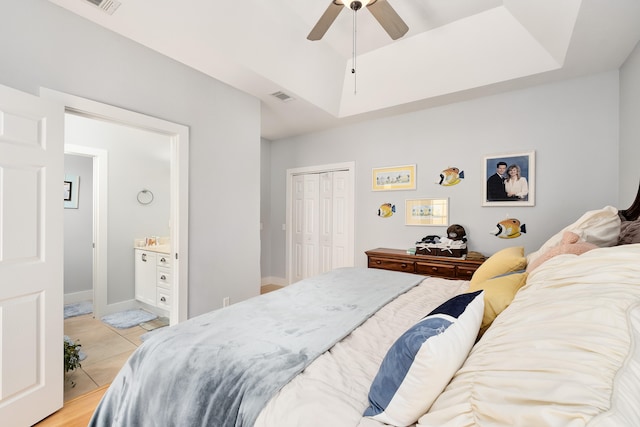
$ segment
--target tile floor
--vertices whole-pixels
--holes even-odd
[[[111,327],[89,314],[70,318],[64,320],[64,333],[75,341],[79,341],[82,351],[88,356],[81,363],[82,367],[66,375],[64,389],[64,402],[96,389],[101,386],[110,383],[131,354],[141,343],[140,336],[148,331],[139,326],[126,329],[119,329]]]

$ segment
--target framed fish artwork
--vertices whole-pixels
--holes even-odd
[[[372,170],[372,191],[378,191],[401,190],[416,190],[416,164],[388,167],[374,168]]]
[[[483,162],[484,170],[482,206],[535,206],[535,151],[526,152],[485,156]]]
[[[436,199],[422,198],[424,199],[409,199],[405,201],[405,225],[417,225],[440,226],[448,226],[449,213],[448,206],[448,198]]]

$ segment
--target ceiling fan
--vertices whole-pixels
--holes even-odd
[[[328,7],[307,37],[307,39],[313,41],[321,39],[332,24],[342,9],[343,6],[351,9],[357,11],[365,5],[374,17],[393,40],[400,38],[409,30],[407,25],[386,0],[332,0]]]

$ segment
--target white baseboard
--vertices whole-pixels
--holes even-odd
[[[93,290],[86,290],[88,291],[83,291],[72,293],[64,294],[64,304],[70,304],[85,301],[93,301]]]
[[[273,276],[268,276],[270,277],[265,277],[261,278],[261,285],[273,284],[283,286],[287,286],[287,282],[286,278],[275,277]]]

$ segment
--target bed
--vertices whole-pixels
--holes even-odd
[[[540,249],[525,256],[522,247],[508,247],[491,256],[469,281],[443,279],[382,270],[355,268],[339,269],[186,321],[153,335],[138,348],[109,387],[92,418],[90,426],[247,426],[266,427],[311,426],[380,427],[386,425],[421,426],[640,426],[640,192],[630,209],[619,211],[609,206],[588,212],[550,238]],[[568,235],[577,236],[576,241],[565,241]]]

